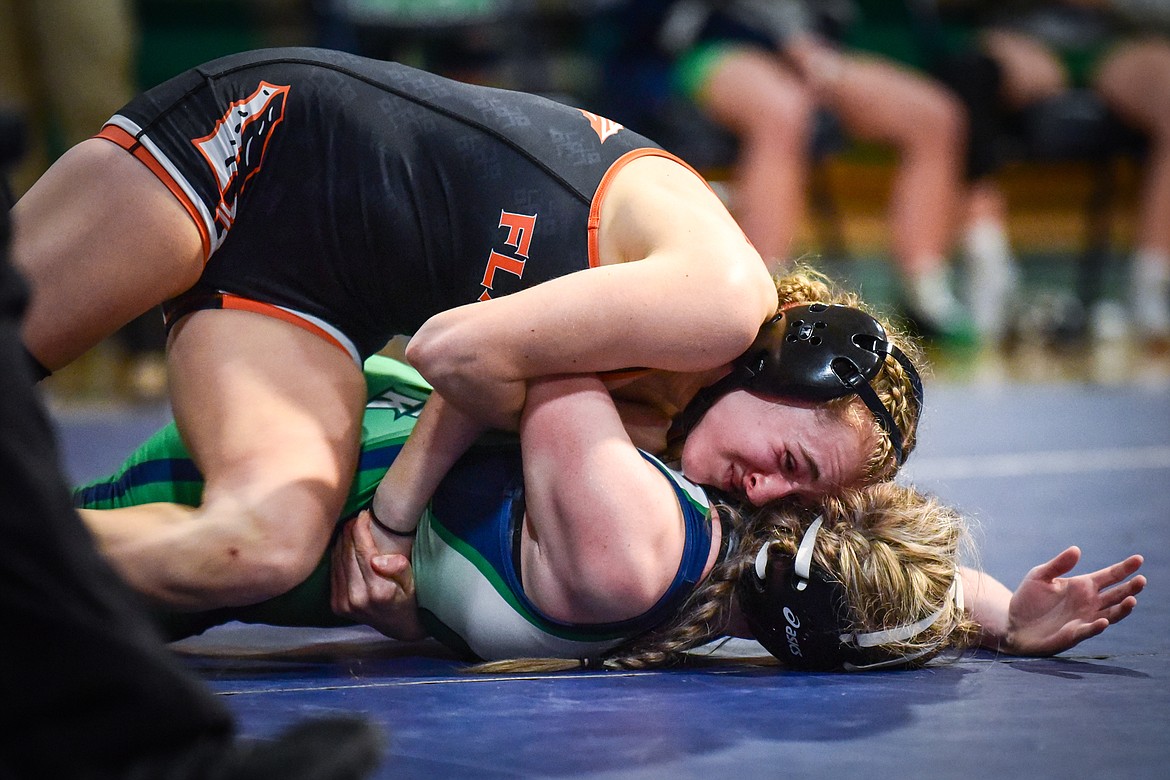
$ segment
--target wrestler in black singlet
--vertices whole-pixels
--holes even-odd
[[[604,175],[619,161],[645,153],[665,155],[653,142],[601,117],[533,95],[460,83],[409,67],[328,50],[289,47],[234,55],[196,67],[139,96],[114,116],[100,134],[130,150],[170,187],[200,226],[209,259],[198,287],[170,305],[173,319],[187,310],[224,306],[254,308],[312,323],[360,359],[377,351],[395,334],[412,332],[431,315],[456,306],[510,293],[597,264],[589,233],[591,211]]]

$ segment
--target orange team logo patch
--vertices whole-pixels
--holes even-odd
[[[598,136],[601,143],[603,143],[610,137],[622,130],[624,126],[614,121],[600,116],[582,109],[578,109],[586,118]]]
[[[215,174],[221,198],[216,209],[215,220],[221,236],[231,225],[235,217],[238,199],[251,179],[261,168],[266,150],[276,128],[283,121],[289,86],[280,86],[261,81],[255,92],[246,98],[231,104],[210,134],[192,141]]]

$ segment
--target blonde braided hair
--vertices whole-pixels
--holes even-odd
[[[917,656],[906,665],[921,666],[947,648],[966,648],[977,642],[978,628],[967,616],[954,589],[959,572],[960,552],[970,541],[962,516],[936,499],[907,487],[886,481],[826,498],[819,510],[823,519],[812,560],[842,586],[853,620],[846,630],[864,634],[912,624],[941,609],[939,618],[913,637],[884,644],[875,649],[890,659]],[[755,551],[767,543],[778,545],[785,554],[794,555],[809,524],[791,516],[779,516],[771,527],[757,527],[758,536],[748,546]]]

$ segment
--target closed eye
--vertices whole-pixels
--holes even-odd
[[[810,453],[805,448],[801,447],[801,452],[808,469],[811,479],[811,484],[819,484],[821,480],[821,473],[818,465]]]
[[[780,469],[781,473],[791,480],[798,476],[799,466],[796,458],[790,450],[784,450],[781,454],[779,460]]]

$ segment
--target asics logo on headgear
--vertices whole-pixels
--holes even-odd
[[[787,639],[789,651],[792,655],[799,657],[803,656],[797,639],[796,629],[800,627],[800,620],[787,605],[783,610],[783,614],[788,625],[785,628],[785,634]]]

